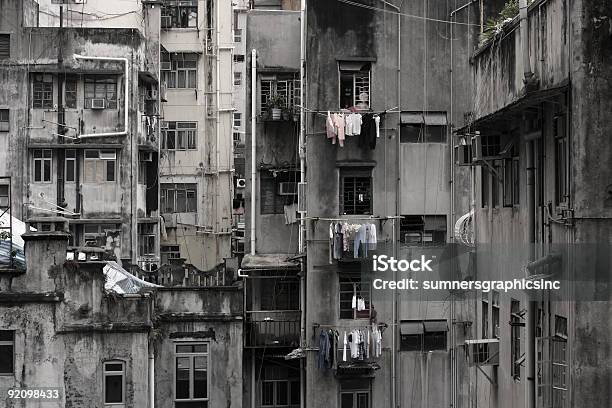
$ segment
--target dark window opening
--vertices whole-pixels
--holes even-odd
[[[10,57],[10,34],[0,34],[0,60],[5,59],[9,59]]]
[[[10,129],[9,114],[9,110],[7,109],[0,109],[0,132],[8,132]]]
[[[197,28],[198,6],[197,0],[165,0],[164,4],[162,7],[162,14],[161,18],[162,28]]]
[[[411,245],[440,245],[446,243],[446,215],[404,215],[400,222],[400,243]]]
[[[349,215],[367,215],[372,214],[372,209],[373,205],[372,201],[372,169],[358,168],[352,169],[340,169],[340,214]]]
[[[340,61],[339,64],[339,74],[340,108],[355,108],[361,110],[367,110],[370,108],[371,94],[371,63],[367,62]]]
[[[11,330],[0,330],[0,375],[9,375],[14,374],[15,342],[15,331]]]
[[[448,326],[446,320],[427,320],[425,321],[404,321],[400,323],[400,351],[422,351],[447,350],[447,338]]]
[[[368,282],[362,282],[360,273],[341,273],[339,276],[339,285],[340,319],[356,319],[371,318],[371,287]],[[358,299],[363,299],[365,306],[365,310],[358,310],[358,308],[353,308],[353,298]]]
[[[261,214],[283,214],[285,206],[297,203],[297,184],[299,180],[299,174],[295,171],[291,170],[289,171],[276,172],[265,171],[260,174],[260,208]]]

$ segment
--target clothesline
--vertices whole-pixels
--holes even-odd
[[[392,108],[387,109],[382,111],[370,111],[372,110],[352,112],[350,109],[338,110],[315,110],[298,105],[294,105],[303,109],[308,112],[317,114],[326,118],[328,113],[332,114],[335,113],[370,113],[374,114],[393,113],[400,113],[397,106]]]
[[[327,328],[331,329],[335,328],[350,329],[356,329],[363,328],[361,329],[369,328],[374,324],[379,327],[389,328],[387,323],[374,323],[365,325],[357,326],[348,324],[344,325],[337,325],[339,324],[334,325],[326,324],[312,323],[313,329],[323,328]]]
[[[347,218],[336,218],[314,217],[305,217],[304,220],[325,221],[344,221],[348,222],[353,221],[363,221],[382,220],[399,219],[403,219],[405,216],[387,216],[381,217],[373,216],[365,218],[357,218],[350,216]]]

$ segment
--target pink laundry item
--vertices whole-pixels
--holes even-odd
[[[335,144],[336,142],[337,133],[335,127],[332,117],[329,111],[328,112],[326,122],[326,129],[327,137],[328,139],[332,139],[332,144]]]
[[[344,146],[345,134],[345,123],[344,114],[340,113],[334,113],[332,116],[332,120],[337,132],[337,136],[340,146],[342,147]]]

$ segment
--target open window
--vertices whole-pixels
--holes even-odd
[[[402,321],[400,324],[400,351],[422,351],[447,350],[447,338],[448,326],[446,320],[426,320],[424,321]]]
[[[400,143],[445,143],[447,138],[447,117],[446,112],[402,112],[400,116],[401,120],[400,127]]]
[[[162,11],[161,22],[162,28],[197,28],[198,12],[198,0],[164,0],[164,4],[162,7]]]
[[[113,407],[117,408],[125,406],[125,390],[126,386],[125,379],[125,363],[122,361],[108,361],[103,363],[104,370],[103,374],[104,378],[104,407]]]
[[[444,245],[446,242],[446,236],[447,224],[445,215],[404,215],[400,222],[400,243],[410,245]]]
[[[338,61],[339,75],[339,107],[344,109],[353,108],[360,110],[366,110],[370,109],[371,93],[371,62],[357,61]]]

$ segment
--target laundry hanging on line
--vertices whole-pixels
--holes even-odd
[[[354,224],[335,222],[331,222],[329,229],[329,262],[332,263],[334,259],[336,260],[344,258],[350,253],[350,241],[353,241],[353,258],[364,258],[368,256],[368,251],[376,250],[377,246],[377,238],[376,225],[371,223],[359,224]]]
[[[380,136],[380,129],[381,121],[384,117],[386,113],[384,112],[380,114],[368,113],[363,114],[352,112],[349,109],[345,112],[332,113],[328,111],[325,123],[326,133],[326,137],[331,140],[333,146],[337,143],[343,148],[347,137],[358,137],[358,145],[363,148],[375,149],[377,140]]]
[[[358,328],[348,331],[344,331],[341,337],[337,330],[329,329],[322,329],[319,333],[319,338],[317,362],[317,367],[322,370],[337,368],[339,362],[335,355],[342,343],[342,362],[353,361],[363,361],[374,358],[378,358],[382,356],[382,332],[376,324],[372,324],[371,326]]]

